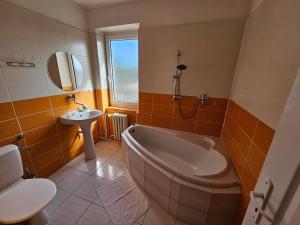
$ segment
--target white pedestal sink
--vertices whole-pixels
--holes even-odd
[[[78,125],[80,126],[83,133],[84,139],[84,143],[85,159],[88,160],[95,159],[96,157],[93,138],[91,127],[91,123],[97,120],[102,114],[103,113],[99,110],[95,109],[92,110],[82,111],[77,110],[66,113],[61,116],[60,117],[60,122],[64,124],[71,125]]]

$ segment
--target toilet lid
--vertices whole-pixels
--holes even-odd
[[[35,214],[45,207],[54,197],[56,193],[56,188],[55,184],[51,181],[47,179],[28,179],[26,180],[22,180],[15,184],[10,186],[4,190],[0,192],[0,223],[9,224],[21,222],[26,220],[30,218]]]

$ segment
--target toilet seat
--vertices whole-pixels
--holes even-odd
[[[39,179],[33,179],[21,180],[10,186],[0,192],[0,223],[9,224],[21,222],[31,218],[34,215],[44,208],[54,197],[56,193],[56,188],[55,184],[51,181],[47,179],[37,178]]]

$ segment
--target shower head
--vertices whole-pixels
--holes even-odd
[[[177,69],[181,71],[184,70],[188,69],[186,68],[188,67],[184,64],[180,64],[176,66]]]

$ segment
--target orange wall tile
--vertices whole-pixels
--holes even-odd
[[[25,140],[28,145],[31,145],[40,141],[48,138],[56,134],[57,132],[55,124],[50,124],[52,125],[47,125],[24,133]]]
[[[47,139],[41,141],[30,146],[31,149],[30,152],[29,152],[32,159],[37,157],[54,148],[60,145],[59,140],[57,135],[55,134],[54,136],[50,137]]]
[[[77,109],[79,106],[75,104],[71,101],[66,99],[67,94],[30,99],[4,103],[0,103],[0,147],[12,143],[17,144],[16,134],[24,133],[24,139],[21,143],[30,147],[30,150],[21,154],[24,166],[29,168],[31,172],[40,177],[47,176],[59,168],[82,152],[83,139],[82,134],[78,134],[79,126],[72,126],[64,125],[59,122],[59,116],[66,112]],[[77,101],[86,105],[91,108],[97,108],[98,104],[96,91],[75,92]],[[94,123],[92,127],[95,142],[99,141],[100,132],[99,123]]]
[[[137,122],[143,124],[180,130],[199,133],[216,136],[220,136],[227,106],[228,100],[219,98],[210,98],[207,105],[199,105],[193,116],[191,116],[195,105],[197,102],[197,97],[193,96],[182,96],[179,102],[173,100],[173,96],[168,94],[148,93],[139,92],[140,99],[139,112],[137,115]],[[182,113],[184,118],[179,114]],[[180,106],[180,111],[179,110],[179,104]]]
[[[146,93],[140,92],[139,95],[139,103],[151,103],[152,105],[153,99],[153,94],[151,93]]]
[[[17,117],[16,116],[14,112],[13,106],[11,102],[7,102],[5,103],[0,103],[0,110],[1,108],[0,115],[0,121],[7,120]]]
[[[18,117],[36,113],[49,110],[51,109],[51,106],[49,97],[40,97],[42,98],[38,98],[23,100],[13,102],[14,107],[17,115]]]
[[[241,181],[241,188],[243,195],[242,205],[238,216],[237,217],[235,224],[240,225],[249,202],[249,193],[254,187],[256,183],[264,162],[267,153],[274,135],[275,131],[257,118],[234,102],[230,101],[223,129],[222,138],[224,145],[227,150],[239,177]]]
[[[54,123],[54,115],[52,110],[49,110],[49,111],[38,113],[22,117],[19,117],[19,121],[22,131],[26,132],[27,131],[49,124]]]
[[[168,117],[160,116],[152,115],[152,121],[151,125],[159,127],[167,128],[171,128],[172,126],[172,118]]]
[[[196,120],[191,120],[183,119],[175,118],[177,119],[173,119],[173,127],[174,129],[186,131],[191,132],[195,132],[196,130]]]
[[[254,142],[266,155],[267,153],[269,148],[275,132],[274,130],[265,124],[261,121],[259,121],[257,128],[257,130],[254,137]]]
[[[13,136],[16,136],[19,132],[20,134],[20,129],[18,124],[17,119],[10,119],[12,120],[1,121],[0,124],[0,140],[3,139],[9,138]]]

